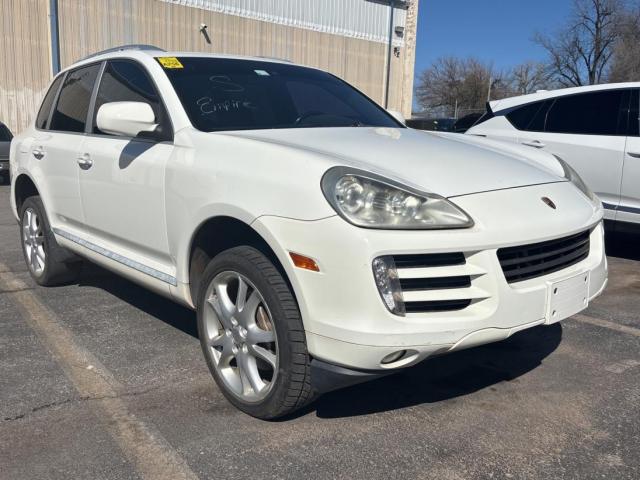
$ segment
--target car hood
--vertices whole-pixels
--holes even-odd
[[[377,173],[420,190],[451,197],[481,192],[563,181],[560,168],[553,157],[536,158],[535,153],[523,149],[485,140],[481,138],[455,134],[437,134],[409,129],[356,127],[346,128],[279,129],[226,132],[225,135],[278,145],[328,158],[331,164],[349,166]]]

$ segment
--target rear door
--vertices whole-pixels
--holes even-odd
[[[47,119],[45,115],[36,122],[36,132],[29,146],[31,160],[36,168],[29,168],[33,172],[39,172],[44,178],[36,179],[49,219],[53,226],[74,230],[82,228],[83,217],[78,180],[78,158],[81,152],[91,96],[100,67],[98,63],[70,71],[65,76],[60,91],[55,94],[53,110]],[[44,123],[38,124],[43,119]]]
[[[549,107],[544,119],[544,131],[522,131],[519,136],[520,143],[536,148],[543,149],[561,158],[571,165],[581,176],[590,188],[598,195],[605,205],[607,218],[615,219],[615,212],[620,200],[620,187],[622,176],[626,138],[626,112],[629,100],[629,90],[603,90],[599,91],[557,97]]]
[[[631,99],[628,116],[628,133],[624,163],[621,191],[620,203],[617,210],[616,220],[629,222],[640,223],[640,124],[639,116],[640,104],[640,94],[638,89],[632,90]]]

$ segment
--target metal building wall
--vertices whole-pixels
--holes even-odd
[[[199,51],[284,58],[330,71],[356,86],[379,103],[383,103],[386,68],[387,46],[384,42],[364,39],[376,35],[376,21],[357,23],[355,14],[341,23],[330,23],[340,17],[338,9],[316,17],[328,21],[316,23],[316,28],[293,26],[286,22],[304,22],[306,17],[296,16],[294,10],[277,22],[248,18],[260,10],[256,8],[244,16],[178,4],[188,2],[205,2],[241,6],[271,5],[273,13],[279,11],[274,7],[279,4],[310,2],[327,6],[350,3],[364,5],[384,20],[382,13],[388,6],[361,0],[221,0],[58,0],[61,64],[63,68],[91,53],[118,45],[130,43],[149,43],[168,50]],[[47,11],[49,0],[0,0],[2,7],[0,41],[4,41],[2,52],[10,52],[15,48],[18,61],[10,60],[4,64],[16,65],[21,70],[14,74],[0,73],[0,92],[8,91],[1,97],[20,98],[9,106],[0,98],[0,119],[9,118],[8,123],[14,131],[20,131],[34,115],[36,107],[51,76],[49,60],[50,51]],[[413,83],[413,48],[408,43],[400,48],[398,57],[392,56],[389,107],[410,115]],[[351,35],[327,33],[328,28],[349,30]],[[203,23],[208,25],[209,43],[199,29]],[[13,15],[4,15],[6,3],[11,5]],[[405,37],[408,41],[412,37],[407,31]],[[13,31],[22,31],[15,37]]]
[[[48,8],[48,1],[38,0],[0,0],[0,121],[6,124],[15,133],[25,127],[34,116],[44,90],[48,85],[51,79]]]
[[[182,5],[289,26],[384,43],[388,42],[390,7],[383,3],[367,0],[210,0],[161,0],[166,2]],[[405,9],[397,8],[394,15],[394,25],[405,26]],[[394,44],[403,45],[402,38],[396,38]]]

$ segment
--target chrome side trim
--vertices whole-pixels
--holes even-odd
[[[603,202],[603,206],[605,209],[624,212],[628,213],[639,214],[640,214],[640,208],[622,205],[614,205],[606,203]]]
[[[115,261],[131,268],[169,284],[173,286],[177,286],[177,279],[174,277],[145,265],[99,246],[81,238],[73,234],[57,228],[52,228],[55,234],[67,239],[92,251]]]
[[[628,206],[620,205],[617,208],[618,211],[626,212],[627,213],[640,214],[640,209],[638,208]]]

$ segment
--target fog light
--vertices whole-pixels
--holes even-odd
[[[387,355],[381,360],[381,364],[385,365],[386,364],[390,364],[395,362],[403,358],[406,353],[406,350],[400,350]]]
[[[397,315],[405,316],[405,307],[397,271],[392,255],[375,258],[372,265],[375,280],[377,287],[382,299],[389,311]]]

